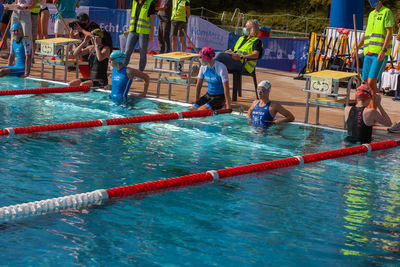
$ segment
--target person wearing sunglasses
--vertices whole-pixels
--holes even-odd
[[[294,121],[295,117],[291,112],[282,106],[279,102],[275,101],[271,101],[269,97],[271,90],[271,85],[268,80],[264,80],[258,84],[257,91],[258,95],[260,99],[254,101],[248,111],[247,116],[248,119],[251,120],[251,125],[261,128],[266,128],[273,124],[281,124],[281,123]],[[275,119],[275,117],[279,112],[284,118]]]
[[[126,59],[127,55],[120,50],[116,50],[111,53],[110,56],[111,63],[113,67],[112,78],[112,85],[110,97],[111,100],[118,104],[128,101],[128,93],[132,84],[132,82],[135,77],[138,77],[144,80],[144,91],[138,97],[145,97],[147,93],[149,85],[150,77],[146,74],[138,70],[131,68],[127,67],[124,63]]]
[[[106,31],[100,29],[96,29],[91,32],[91,35],[86,35],[84,40],[73,52],[73,57],[80,57],[88,55],[88,60],[90,72],[89,78],[76,79],[70,82],[68,86],[84,86],[105,87],[108,83],[108,77],[107,75],[109,58],[112,48],[112,39],[110,34]]]
[[[30,39],[28,37],[24,37],[22,29],[19,24],[13,24],[10,30],[12,34],[12,38],[9,58],[8,59],[8,66],[4,66],[0,67],[0,77],[11,75],[12,76],[18,76],[27,77],[29,74],[31,64],[32,52],[32,47]],[[17,60],[14,65],[15,58]]]
[[[388,115],[384,109],[381,104],[381,97],[379,94],[375,94],[373,98],[370,88],[365,84],[357,88],[356,93],[356,100],[357,102],[355,106],[345,106],[345,118],[347,126],[348,135],[344,140],[351,143],[370,143],[372,139],[372,128],[375,122],[375,121],[385,126],[391,126],[392,122]],[[367,107],[370,105],[372,98],[377,109]]]

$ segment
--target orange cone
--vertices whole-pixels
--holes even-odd
[[[296,68],[296,64],[294,59],[293,62],[291,69],[291,72],[297,72]]]

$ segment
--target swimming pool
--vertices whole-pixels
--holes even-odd
[[[190,187],[151,195],[120,199],[99,207],[30,218],[1,225],[2,265],[77,265],[194,266],[211,265],[234,266],[238,265],[253,266],[275,265],[280,266],[307,265],[352,266],[385,264],[394,266],[399,263],[399,237],[400,185],[398,159],[399,149],[391,150],[350,157],[227,179],[217,183]],[[148,181],[265,161],[338,148],[342,147],[343,132],[298,125],[274,126],[264,133],[248,126],[245,118],[237,115],[221,115],[206,118],[44,133],[0,138],[1,161],[0,206],[4,206]],[[0,128],[74,121],[88,120],[182,111],[185,107],[146,99],[138,100],[128,107],[116,106],[109,101],[106,93],[62,94],[43,97],[26,96],[0,97]]]

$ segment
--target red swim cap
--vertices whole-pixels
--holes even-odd
[[[368,86],[364,84],[360,86],[359,86],[356,91],[356,98],[362,100],[366,100],[371,99],[372,95],[371,96],[371,91],[368,87]]]
[[[207,47],[203,47],[199,54],[200,54],[200,56],[207,60],[212,60],[214,58],[215,54],[214,50],[210,47],[206,46]]]

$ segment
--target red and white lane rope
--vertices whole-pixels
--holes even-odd
[[[146,193],[207,182],[214,182],[224,178],[275,169],[336,158],[375,151],[393,148],[400,145],[400,141],[389,140],[380,142],[328,151],[276,160],[266,162],[231,168],[219,170],[214,170],[206,172],[148,182],[132,185],[107,189],[102,189],[91,192],[44,200],[9,206],[0,208],[0,221],[8,221],[65,210],[87,207],[94,205],[100,205],[114,198],[126,197],[141,193]]]
[[[26,89],[16,90],[0,90],[0,96],[20,95],[33,94],[44,94],[61,93],[82,92],[89,92],[91,87],[87,86],[70,86],[68,87],[63,87],[43,88]]]
[[[208,109],[202,110],[179,112],[160,114],[148,115],[131,117],[121,118],[107,119],[103,119],[88,121],[76,122],[42,125],[20,127],[12,128],[8,128],[0,129],[0,136],[22,134],[26,134],[30,133],[52,131],[72,129],[83,128],[98,127],[114,125],[120,125],[137,123],[150,122],[160,121],[175,120],[185,118],[205,117],[220,114],[230,113],[232,110],[225,109],[213,111]]]

